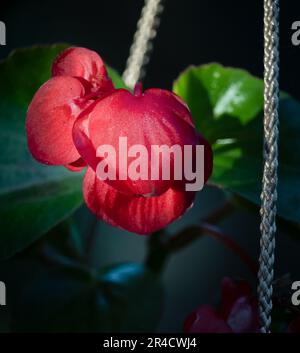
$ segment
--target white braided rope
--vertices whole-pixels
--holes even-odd
[[[273,288],[272,285],[274,274],[274,256],[275,244],[276,222],[277,182],[278,150],[278,114],[279,92],[278,75],[279,77],[279,0],[264,0],[264,95],[264,164],[261,199],[261,223],[260,227],[261,231],[261,239],[260,243],[261,249],[259,261],[260,266],[258,275],[259,283],[258,287],[259,307],[259,311],[261,326],[261,332],[265,333],[270,332]]]
[[[147,55],[151,48],[151,42],[155,37],[157,32],[156,31],[159,25],[159,20],[158,15],[163,9],[161,4],[162,0],[145,0],[144,6],[142,10],[141,17],[138,22],[136,32],[134,36],[133,43],[130,49],[130,53],[129,57],[127,61],[126,68],[123,74],[123,78],[125,82],[128,87],[133,88],[139,79],[144,75],[143,66],[147,63],[149,59]]]

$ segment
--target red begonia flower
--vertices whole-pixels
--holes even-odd
[[[257,305],[257,301],[251,294],[251,287],[247,282],[243,281],[235,282],[228,278],[224,278],[222,282],[222,293],[221,306],[220,310],[216,310],[212,307],[208,306],[202,306],[192,313],[186,320],[184,324],[184,332],[191,333],[236,333],[259,332],[259,322]]]
[[[74,124],[73,135],[75,144],[81,156],[90,167],[85,178],[83,191],[87,206],[100,218],[111,224],[139,234],[147,234],[162,228],[182,215],[191,205],[195,196],[195,192],[186,192],[180,182],[171,178],[167,180],[132,180],[128,178],[124,180],[110,180],[100,181],[95,172],[101,157],[96,157],[97,146],[106,145],[111,145],[115,147],[116,155],[119,156],[119,136],[127,137],[127,148],[137,144],[145,146],[149,154],[152,145],[180,146],[201,144],[205,145],[205,172],[204,179],[207,180],[212,170],[212,153],[209,145],[206,140],[198,135],[195,131],[190,112],[177,96],[167,91],[156,89],[150,89],[143,93],[139,92],[133,94],[125,90],[117,90],[103,99],[98,100],[82,113]],[[118,168],[115,174],[119,174]]]
[[[82,48],[69,48],[57,57],[52,68],[52,78],[41,87],[33,98],[28,110],[26,125],[29,149],[34,157],[42,163],[54,165],[63,165],[71,171],[77,171],[89,166],[83,184],[83,193],[86,204],[98,217],[115,226],[141,234],[148,234],[160,229],[181,216],[191,205],[195,195],[195,191],[186,191],[184,187],[188,181],[184,178],[180,180],[174,176],[174,155],[170,153],[170,175],[169,179],[162,178],[161,161],[158,165],[158,180],[148,178],[144,180],[127,177],[123,180],[119,180],[123,170],[117,163],[116,168],[117,180],[101,180],[96,172],[100,161],[105,160],[104,156],[97,156],[98,146],[112,145],[118,157],[123,151],[119,146],[119,137],[126,138],[126,150],[137,145],[144,146],[146,154],[149,158],[146,170],[150,176],[151,156],[151,145],[171,147],[177,145],[183,150],[186,145],[191,146],[193,171],[196,163],[196,145],[204,145],[204,182],[206,182],[212,171],[212,151],[207,141],[196,132],[189,109],[181,99],[171,92],[158,89],[148,89],[143,94],[139,85],[133,94],[125,89],[115,90],[107,75],[106,69],[100,57],[95,52]],[[129,156],[127,161],[128,165],[138,157],[138,153],[133,156]],[[183,155],[182,165],[184,165],[187,156]]]

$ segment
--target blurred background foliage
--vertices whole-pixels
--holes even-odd
[[[8,290],[9,312],[2,312],[0,330],[44,330],[165,331],[181,331],[185,316],[199,304],[216,302],[220,279],[224,276],[245,277],[255,284],[255,279],[240,259],[208,237],[200,237],[164,262],[164,255],[154,260],[158,263],[161,259],[164,272],[148,260],[161,249],[148,245],[149,239],[122,231],[95,220],[81,203],[81,175],[69,173],[61,168],[48,168],[33,161],[27,152],[24,125],[26,107],[37,87],[49,77],[49,63],[62,48],[53,46],[20,52],[0,67],[0,101],[1,143],[0,208],[1,220],[0,253],[3,258],[26,248],[11,259],[0,262],[0,280],[6,281]],[[191,108],[199,129],[214,145],[216,160],[213,182],[228,187],[227,192],[213,186],[208,186],[198,194],[194,207],[187,215],[167,228],[170,234],[175,234],[189,226],[197,224],[210,213],[232,197],[232,190],[239,195],[233,203],[240,206],[220,223],[221,227],[255,259],[258,254],[259,220],[257,207],[252,205],[258,202],[261,167],[261,134],[262,82],[243,71],[226,69],[215,64],[210,66],[189,69],[174,83],[174,90],[184,98]],[[262,2],[212,1],[200,5],[197,1],[176,1],[168,2],[145,82],[145,87],[156,86],[170,89],[177,76],[187,65],[216,61],[226,65],[241,67],[260,77],[262,70]],[[112,67],[122,71],[143,1],[117,1],[118,5],[104,1],[91,2],[86,13],[68,1],[46,3],[42,14],[37,2],[11,1],[3,4],[3,20],[7,25],[7,47],[0,47],[0,55],[2,59],[13,49],[38,43],[68,42],[97,50]],[[299,139],[299,103],[284,94],[282,105],[282,124],[281,149],[284,160],[281,171],[281,205],[279,211],[282,216],[295,222],[299,219]],[[277,275],[289,272],[296,280],[299,275],[299,228],[280,220],[277,244]],[[290,44],[290,21],[294,21],[292,5],[285,7],[283,3],[282,16],[282,88],[296,97],[300,98],[295,76],[300,69],[295,58],[300,52]],[[233,97],[241,95],[243,99],[219,102],[226,92],[235,90]],[[252,20],[245,23],[245,13]]]

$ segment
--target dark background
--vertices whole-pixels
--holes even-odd
[[[216,61],[228,66],[240,67],[248,70],[254,75],[263,76],[263,1],[219,0],[200,1],[196,0],[166,0],[161,24],[147,71],[145,87],[155,86],[170,89],[173,81],[184,68],[191,64],[199,64]],[[47,1],[5,1],[1,0],[1,19],[7,25],[7,45],[0,47],[0,58],[4,58],[13,49],[40,43],[66,42],[90,48],[99,52],[105,61],[120,72],[124,69],[131,42],[144,0],[76,1],[57,0]],[[184,319],[188,313],[201,304],[215,302],[219,295],[218,290],[222,276],[245,277],[255,283],[254,279],[237,257],[210,238],[202,238],[172,258],[164,275],[166,291],[165,307],[159,331],[180,331]],[[141,261],[145,255],[146,238],[123,232],[99,222],[98,227],[99,236],[94,245],[94,264],[99,266],[118,261]],[[293,22],[300,19],[300,2],[295,0],[281,1],[281,87],[300,100],[300,91],[298,87],[298,78],[300,74],[300,48],[291,45],[291,26]],[[258,212],[251,214],[245,210],[241,210],[222,223],[222,227],[254,257],[258,257],[259,231],[259,221]],[[277,240],[277,251],[276,276],[290,272],[294,278],[300,280],[299,252],[297,242],[280,234]],[[207,186],[199,195],[195,206],[183,220],[178,221],[170,227],[170,232],[198,219],[222,202],[223,196],[221,191]]]
[[[261,77],[263,70],[262,60],[263,50],[263,0],[242,1],[238,0],[211,0],[207,1],[191,0],[165,0],[165,10],[162,17],[162,21],[154,47],[145,82],[146,86],[170,87],[180,71],[190,64],[198,64],[216,61],[228,66],[242,67]],[[0,57],[5,57],[13,48],[40,43],[66,42],[91,48],[99,52],[110,65],[122,72],[124,68],[132,39],[144,0],[103,0],[73,1],[63,0],[41,1],[1,0],[1,20],[7,24],[7,47],[0,47]],[[300,47],[293,47],[291,43],[291,24],[300,18],[300,2],[297,0],[281,1],[281,87],[300,99],[297,78],[300,73]]]

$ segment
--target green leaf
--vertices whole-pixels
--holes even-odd
[[[25,120],[27,108],[34,94],[42,84],[50,78],[50,71],[52,62],[56,55],[68,46],[67,43],[49,46],[39,46],[14,51],[8,58],[0,63],[0,146],[1,150],[0,159],[0,258],[6,258],[23,249],[72,213],[82,202],[82,193],[81,189],[83,173],[72,173],[61,167],[51,167],[39,164],[31,156],[27,148],[25,129]],[[112,70],[113,79],[117,85],[121,85],[121,80],[116,72]]]
[[[93,235],[98,221],[95,215],[91,213],[84,203],[83,205],[68,218],[49,231],[35,246],[31,247],[31,251],[36,247],[40,253],[42,247],[52,248],[54,252],[63,256],[82,262],[89,261],[89,253],[90,239]]]
[[[220,186],[228,189],[256,204],[260,203],[261,180],[263,163],[262,159],[263,123],[263,81],[240,69],[226,68],[218,64],[211,64],[197,67],[190,67],[179,76],[173,87],[174,92],[183,98],[189,106],[196,123],[197,130],[206,137],[212,145],[214,153],[214,170],[210,181]],[[299,222],[300,216],[300,171],[298,152],[300,147],[300,103],[290,97],[286,94],[282,94],[280,104],[280,145],[278,199],[278,214],[288,220]]]
[[[109,77],[110,77],[114,84],[115,88],[121,89],[120,88],[128,89],[124,82],[120,76],[117,71],[112,68],[108,66],[107,65],[107,69]]]
[[[7,272],[2,269],[0,273],[13,293],[18,293],[8,298],[8,302],[13,320],[11,327],[12,332],[77,332],[130,332],[145,331],[150,332],[154,330],[161,314],[162,290],[159,276],[153,273],[142,265],[133,263],[117,265],[98,271],[83,267],[59,266],[46,267],[39,263],[32,264],[20,260],[13,266],[9,263]],[[24,272],[26,280],[21,283],[15,280],[21,277]]]

